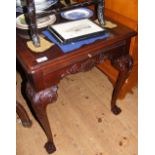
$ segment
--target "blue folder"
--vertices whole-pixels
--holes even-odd
[[[67,44],[62,44],[58,42],[48,30],[46,30],[42,32],[48,39],[60,47],[63,52],[66,53],[70,52],[81,47],[81,46],[95,42],[97,40],[104,39],[108,37],[109,37],[109,33],[102,34],[99,36],[98,36],[91,38],[75,42],[74,42]]]

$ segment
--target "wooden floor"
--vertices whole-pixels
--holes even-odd
[[[138,128],[137,123],[137,88],[133,88],[133,94],[128,94],[124,100],[118,100],[118,104],[122,109],[122,113],[118,116],[113,115],[110,110],[110,102],[112,90],[112,85],[109,81],[107,77],[98,70],[95,68],[88,72],[69,76],[63,79],[59,85],[58,96],[59,94],[58,100],[53,104],[49,104],[47,110],[48,115],[51,127],[53,132],[55,144],[58,150],[52,155],[137,155],[137,132]],[[47,155],[46,151],[44,150],[43,146],[46,141],[44,133],[30,112],[20,92],[20,87],[21,79],[18,73],[17,76],[17,99],[23,104],[27,111],[33,124],[31,128],[24,128],[21,124],[19,119],[17,119],[16,132],[17,130],[17,140],[16,144],[17,148],[17,155]]]

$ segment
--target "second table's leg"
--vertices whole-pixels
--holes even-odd
[[[124,55],[126,56],[122,56],[116,59],[112,60],[112,64],[115,68],[119,70],[119,74],[116,82],[114,88],[112,96],[111,107],[111,111],[116,115],[120,113],[121,111],[121,109],[116,105],[116,101],[122,86],[123,86],[123,85],[125,81],[128,77],[133,65],[133,60],[131,56],[129,55]]]
[[[98,0],[97,9],[97,14],[98,20],[101,26],[104,26],[105,22],[104,11],[104,2],[105,4],[104,0]]]
[[[71,4],[71,1],[69,0],[64,0],[66,4]]]
[[[26,111],[22,105],[17,101],[16,102],[16,111],[18,115],[21,120],[23,126],[26,127],[31,127],[32,123],[31,120],[30,120],[28,115]]]
[[[47,116],[46,109],[48,103],[51,103],[57,99],[57,86],[53,86],[42,91],[36,93],[32,87],[29,83],[27,83],[27,87],[26,89],[29,100],[30,99],[32,106],[33,109],[38,120],[44,131],[46,135],[48,140],[46,144],[45,143],[45,147],[48,153],[52,153],[57,150],[56,149],[56,148],[53,141],[53,138],[51,130]]]

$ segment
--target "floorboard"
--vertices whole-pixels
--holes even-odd
[[[112,85],[106,76],[102,73],[96,68],[95,68],[90,71],[85,73],[80,73],[73,75],[67,76],[61,81],[59,85],[58,96],[58,100],[53,104],[49,104],[47,110],[48,115],[50,123],[54,137],[54,141],[58,150],[52,155],[137,155],[137,127],[137,110],[138,106],[137,95],[138,93],[136,88],[133,89],[133,94],[127,94],[125,98],[117,101],[122,110],[121,114],[117,116],[113,115],[110,110],[110,103],[112,91]],[[17,74],[17,98],[20,103],[24,106],[28,113],[33,123],[32,128],[24,128],[21,124],[19,119],[17,117],[16,133],[16,137],[17,155],[47,155],[46,151],[44,150],[43,146],[46,141],[44,133],[32,115],[27,105],[20,92],[21,82],[21,78],[19,74]]]

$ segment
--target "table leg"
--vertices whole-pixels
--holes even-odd
[[[69,0],[64,0],[66,4],[71,4],[71,1]]]
[[[104,2],[105,4],[104,0],[98,0],[97,9],[97,14],[98,20],[101,26],[104,26],[105,24],[104,10]]]
[[[26,127],[31,127],[32,123],[28,116],[28,115],[23,106],[17,101],[16,102],[16,111],[18,115],[21,120],[23,126]]]
[[[31,101],[32,107],[36,116],[46,135],[48,140],[45,145],[45,147],[48,153],[52,153],[57,150],[56,149],[56,148],[53,141],[53,138],[51,130],[48,119],[46,111],[46,106],[47,108],[48,103],[51,103],[57,99],[57,86],[53,86],[44,90],[39,92],[35,92],[30,83],[27,83],[27,87],[26,89],[29,100]]]
[[[112,96],[111,107],[111,111],[116,115],[120,113],[121,111],[121,109],[116,105],[116,101],[122,86],[123,86],[123,85],[125,81],[128,77],[133,65],[133,60],[131,56],[129,55],[124,55],[126,56],[122,56],[112,60],[112,64],[115,68],[119,70],[119,74],[116,82],[114,88]]]

